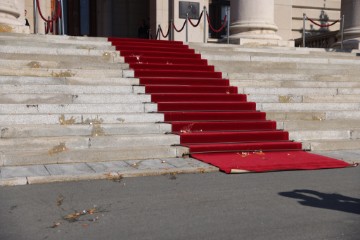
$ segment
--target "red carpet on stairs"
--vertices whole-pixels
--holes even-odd
[[[141,39],[108,38],[133,70],[141,85],[145,86],[145,92],[151,95],[152,102],[158,103],[158,112],[163,113],[165,122],[172,124],[172,133],[180,135],[181,145],[188,147],[192,157],[215,166],[228,173],[278,171],[285,170],[297,170],[347,167],[351,165],[342,161],[302,151],[302,143],[290,141],[288,132],[276,129],[276,122],[266,119],[266,113],[257,111],[255,103],[247,101],[246,95],[238,94],[237,88],[229,85],[229,80],[222,77],[222,73],[215,71],[213,66],[208,65],[207,60],[201,59],[201,55],[181,42],[175,41],[165,41]]]

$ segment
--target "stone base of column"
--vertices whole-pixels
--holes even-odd
[[[15,33],[19,33],[30,34],[30,28],[27,26],[14,25],[8,24],[0,23],[0,33],[3,32]]]
[[[346,50],[360,50],[360,38],[355,38],[353,39],[344,40],[343,42],[343,49]],[[339,49],[341,48],[341,42],[338,42],[333,45],[332,44],[332,48]]]
[[[286,40],[271,39],[255,38],[250,38],[231,36],[229,40],[230,43],[244,46],[253,47],[268,46],[287,47],[294,47],[295,45],[293,40],[286,41]]]

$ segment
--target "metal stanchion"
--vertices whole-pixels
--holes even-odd
[[[61,6],[61,28],[62,32],[61,30],[62,35],[65,35],[65,22],[64,13],[64,9],[63,0],[60,0]]]
[[[157,40],[160,40],[161,38],[160,34],[161,36],[160,28],[161,30],[161,27],[159,23],[158,25],[158,29],[157,33],[159,33],[159,36]],[[156,35],[156,37],[157,37],[157,36]]]
[[[307,14],[303,13],[303,47],[305,47],[305,39],[306,29],[305,31],[306,24],[305,23],[306,19],[306,15]]]
[[[230,7],[228,7],[227,10],[227,44],[231,43],[230,42],[229,36],[230,34]]]
[[[185,21],[186,33],[186,38],[185,39],[187,44],[188,42],[188,12],[186,15],[186,21],[185,19],[186,23]]]
[[[38,28],[37,23],[38,25],[37,12],[37,4],[36,0],[33,1],[34,11],[33,10],[34,18],[34,33],[37,34],[38,32]]]
[[[206,43],[206,18],[207,16],[206,7],[205,5],[203,9],[204,21],[204,31],[203,38],[203,42]]]
[[[173,39],[173,19],[170,20],[169,36],[169,40],[172,41]]]
[[[343,15],[341,19],[341,49],[343,49],[344,45],[343,47],[344,33],[344,25],[345,15]]]

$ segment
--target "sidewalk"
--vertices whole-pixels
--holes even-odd
[[[220,171],[219,169],[205,163],[196,160],[192,158],[171,158],[169,159],[133,160],[109,162],[62,164],[36,165],[26,166],[4,167],[0,167],[0,186],[7,186],[33,184],[59,182],[87,180],[94,180],[105,179],[117,181],[125,177],[137,177],[142,176],[165,175],[167,174],[172,175],[184,173],[203,173]],[[351,163],[360,163],[360,150],[355,151],[351,150],[345,151],[313,151],[313,153],[335,158]]]

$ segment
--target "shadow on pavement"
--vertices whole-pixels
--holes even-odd
[[[344,196],[339,194],[335,194],[323,193],[317,191],[311,190],[302,189],[298,190],[294,190],[290,192],[280,192],[279,195],[290,198],[299,199],[299,203],[305,206],[315,207],[340,211],[357,214],[360,214],[360,199]]]

